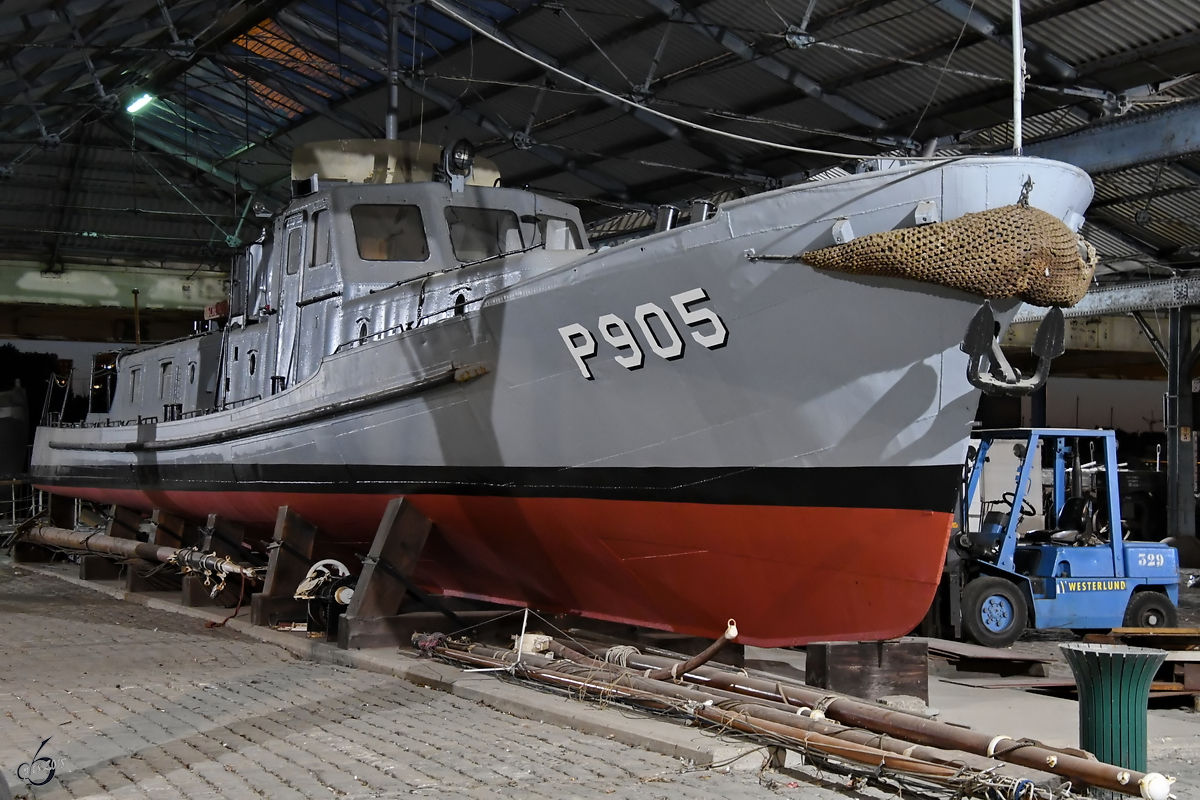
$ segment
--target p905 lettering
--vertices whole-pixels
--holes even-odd
[[[645,366],[646,348],[664,360],[677,360],[685,354],[685,337],[680,334],[681,329],[669,311],[654,303],[639,304],[634,310],[633,319],[641,336],[640,340],[626,321],[616,314],[604,314],[597,319],[597,326],[601,337],[618,352],[613,357],[618,364],[631,371]],[[711,301],[708,294],[701,286],[670,297],[671,306],[683,324],[682,328],[696,343],[709,350],[725,347],[729,336],[728,328],[715,310],[703,304]],[[582,324],[574,323],[557,329],[583,377],[588,380],[595,379],[587,360],[598,356],[597,338]]]

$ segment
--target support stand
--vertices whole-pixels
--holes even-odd
[[[915,696],[928,703],[928,647],[926,642],[904,639],[890,641],[817,643],[807,645],[806,675],[805,682],[809,686],[829,689],[872,700],[891,695]]]
[[[214,514],[209,516],[199,546],[202,551],[215,552],[218,556],[228,557],[239,564],[243,561],[242,543],[245,535],[244,529],[239,525]],[[204,584],[205,576],[193,573],[183,576],[182,585],[182,604],[187,607],[219,606],[227,608],[236,607],[241,589],[239,580],[233,580],[215,599],[210,597],[211,587]]]
[[[355,589],[353,598],[338,625],[338,643],[340,648],[389,647],[409,644],[407,640],[401,641],[400,637],[411,634],[409,627],[398,614],[406,592],[422,593],[410,580],[432,527],[432,522],[403,498],[396,498],[388,504]],[[446,624],[444,616],[439,624]]]
[[[200,535],[197,526],[181,518],[164,511],[156,509],[151,516],[155,529],[151,542],[158,545],[176,548],[198,545]],[[181,577],[171,573],[157,572],[147,578],[131,563],[125,571],[125,589],[130,592],[167,591],[182,589]],[[150,568],[157,569],[157,565]]]
[[[142,518],[140,512],[127,508],[114,505],[109,508],[109,519],[105,527],[105,535],[117,538],[136,539]],[[81,556],[79,577],[83,580],[105,580],[121,578],[122,566],[110,558],[98,555],[89,554]]]
[[[283,621],[307,621],[307,604],[292,597],[312,563],[312,555],[318,529],[284,505],[278,512],[263,591],[251,596],[251,624],[269,627]]]

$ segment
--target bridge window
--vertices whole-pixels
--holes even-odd
[[[298,227],[293,227],[288,229],[287,237],[286,264],[286,271],[289,276],[297,273],[300,261],[302,237],[302,228]]]
[[[328,210],[322,209],[315,212],[313,220],[314,241],[310,268],[327,264],[331,261],[330,240],[329,232],[330,214]]]
[[[504,210],[449,206],[445,210],[455,256],[461,261],[474,261],[521,249],[523,245],[518,218],[515,212]]]
[[[352,207],[351,212],[360,259],[370,261],[425,261],[429,255],[428,245],[419,206],[411,205],[393,205],[362,204]]]

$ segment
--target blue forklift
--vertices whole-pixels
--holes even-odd
[[[977,431],[965,467],[962,500],[948,552],[939,616],[948,616],[956,638],[966,637],[982,646],[1007,647],[1027,629],[1067,628],[1082,633],[1125,627],[1149,628],[1176,627],[1180,580],[1177,550],[1161,543],[1126,541],[1120,513],[1118,480],[1101,479],[1117,475],[1117,451],[1114,431],[1043,428]]]

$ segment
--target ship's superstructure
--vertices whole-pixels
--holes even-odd
[[[889,163],[847,178],[789,187],[725,204],[711,217],[600,251],[590,247],[574,207],[526,191],[470,184],[470,163],[444,157],[440,180],[386,183],[315,180],[278,216],[270,235],[238,257],[227,324],[218,331],[121,355],[109,407],[78,426],[41,428],[33,460],[37,482],[58,493],[198,517],[215,512],[250,525],[270,525],[279,505],[293,507],[332,541],[366,542],[389,499],[403,495],[436,524],[417,571],[420,582],[435,591],[711,635],[736,616],[745,642],[768,645],[901,635],[921,618],[938,583],[978,396],[960,342],[983,297],[926,280],[813,268],[801,256],[876,234],[944,223],[1020,204],[1052,216],[1072,242],[1092,193],[1088,176],[1067,165],[1033,159],[987,157]],[[1020,303],[1015,294],[991,297],[1002,324]],[[382,159],[365,175],[403,174],[399,159]]]

